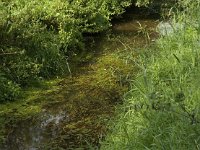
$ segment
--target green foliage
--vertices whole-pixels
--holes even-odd
[[[8,80],[18,84],[22,87],[28,85],[30,81],[35,80],[41,77],[46,78],[57,75],[60,75],[64,73],[68,70],[68,60],[74,53],[77,54],[85,49],[82,40],[82,33],[93,33],[100,32],[107,29],[111,26],[110,21],[113,15],[117,15],[123,13],[125,7],[131,5],[131,0],[88,0],[54,0],[50,1],[40,0],[29,1],[21,0],[0,0],[0,40],[0,69]]]
[[[13,100],[17,97],[19,96],[20,91],[20,87],[16,84],[4,77],[4,75],[1,71],[0,74],[0,86],[1,84],[0,91],[0,103],[7,101]]]
[[[199,136],[200,132],[199,127],[200,119],[200,115],[199,111],[200,107],[200,103],[199,99],[200,95],[200,90],[199,86],[200,78],[200,64],[199,51],[200,47],[199,40],[199,26],[199,9],[200,3],[197,1],[180,1],[181,7],[185,8],[176,18],[176,23],[172,23],[175,29],[177,22],[185,27],[176,30],[171,34],[165,37],[161,37],[157,42],[157,46],[147,50],[141,54],[139,58],[138,58],[141,70],[136,79],[133,80],[132,84],[132,88],[126,97],[125,103],[119,111],[119,113],[115,121],[111,125],[111,133],[102,145],[102,149],[160,149],[199,149],[200,145]]]
[[[153,0],[137,0],[136,3],[137,6],[149,5],[147,4],[151,3],[149,2]]]

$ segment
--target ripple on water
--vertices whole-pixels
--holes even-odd
[[[65,111],[62,110],[55,113],[44,111],[37,119],[33,119],[22,122],[19,123],[17,127],[12,134],[9,135],[6,146],[1,150],[13,150],[17,149],[22,150],[28,149],[26,150],[38,150],[42,144],[47,143],[45,142],[51,141],[51,139],[59,133],[59,126],[64,122],[66,123],[68,120],[68,116]]]

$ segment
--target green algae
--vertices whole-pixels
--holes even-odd
[[[114,33],[104,35],[104,34],[97,38],[94,36],[88,46],[89,52],[83,51],[80,55],[73,57],[75,58],[70,64],[70,68],[72,72],[71,76],[67,75],[61,78],[52,80],[45,82],[43,86],[36,88],[28,89],[24,91],[24,98],[15,102],[3,104],[0,105],[0,142],[8,145],[10,144],[18,146],[11,142],[16,140],[12,138],[20,136],[18,131],[21,128],[27,128],[36,122],[41,122],[40,117],[44,112],[49,112],[56,114],[61,110],[67,114],[67,118],[57,126],[56,134],[52,137],[48,133],[52,132],[53,123],[51,123],[47,126],[43,135],[47,140],[43,141],[39,144],[40,149],[73,149],[77,148],[88,149],[88,147],[99,147],[99,140],[103,139],[107,130],[106,123],[113,117],[116,105],[122,103],[124,93],[128,91],[130,81],[138,70],[134,62],[137,56],[137,50],[128,48],[133,44],[137,45],[137,41],[144,46],[147,44],[144,36],[135,33],[135,29],[129,34],[125,31],[121,31],[124,25],[118,25],[120,26],[114,25]],[[146,22],[149,23],[151,28],[155,26],[154,19]],[[30,144],[29,141],[22,141],[26,144]],[[129,24],[136,23],[135,19],[133,22],[129,22]]]
[[[26,98],[10,103],[0,105],[1,127],[1,142],[5,139],[7,134],[15,134],[14,129],[17,126],[18,122],[22,122],[38,116],[44,109],[51,110],[57,109],[56,104],[61,110],[67,110],[70,120],[67,124],[61,125],[61,135],[55,138],[53,145],[62,145],[61,147],[68,148],[65,146],[71,145],[71,147],[77,145],[87,145],[86,140],[90,143],[97,144],[100,136],[105,135],[105,127],[103,124],[111,117],[114,110],[114,105],[120,102],[124,94],[128,89],[128,85],[122,84],[134,70],[133,64],[127,64],[123,59],[112,53],[113,54],[106,54],[99,56],[95,63],[81,67],[82,73],[73,77],[67,77],[47,82],[43,89],[29,89],[25,91]],[[60,143],[62,137],[65,137],[64,144]],[[69,144],[73,142],[75,144]],[[68,137],[68,140],[65,138]]]
[[[30,88],[24,91],[23,99],[20,99],[14,102],[8,102],[0,105],[0,143],[4,143],[5,141],[6,136],[8,135],[11,129],[8,129],[8,127],[11,128],[15,126],[19,121],[26,120],[38,114],[42,109],[42,103],[46,103],[46,101],[42,100],[42,97],[46,97],[44,96],[52,92],[58,90],[59,87],[55,85],[61,80],[56,79],[54,80],[48,81],[47,80],[43,86],[44,88]]]

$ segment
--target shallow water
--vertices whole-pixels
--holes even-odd
[[[46,139],[51,140],[57,133],[58,135],[59,126],[64,123],[68,121],[68,117],[65,111],[57,109],[59,110],[57,111],[52,111],[42,110],[44,111],[40,114],[39,114],[37,119],[33,118],[25,121],[20,122],[15,129],[12,134],[11,133],[8,138],[7,145],[2,149],[17,150],[36,150],[40,147],[41,143],[45,143]]]
[[[155,40],[158,36],[155,30],[158,23],[157,19],[144,13],[148,12],[143,12],[138,15],[138,10],[131,8],[119,19],[113,20],[113,25],[110,31],[99,35],[85,37],[86,43],[92,53],[93,60],[88,59],[85,64],[81,65],[76,71],[76,75],[72,77],[67,77],[57,86],[60,86],[60,90],[45,97],[55,102],[44,106],[43,112],[31,118],[31,119],[19,122],[12,130],[13,130],[9,135],[3,150],[25,150],[60,149],[71,149],[78,148],[87,149],[88,143],[90,143],[95,147],[99,147],[99,139],[103,138],[106,132],[106,128],[105,124],[113,115],[115,105],[121,102],[123,95],[123,93],[127,91],[128,85],[124,82],[122,85],[121,77],[127,79],[132,71],[132,66],[118,57],[118,53],[124,53],[128,54],[132,51],[130,47],[138,49],[147,46],[150,42]]]

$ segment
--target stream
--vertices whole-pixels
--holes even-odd
[[[159,36],[155,31],[156,26],[159,23],[157,15],[151,13],[146,10],[139,10],[135,8],[129,8],[121,17],[112,21],[113,27],[105,33],[92,36],[88,35],[85,36],[86,45],[89,51],[85,60],[83,59],[80,66],[73,71],[75,72],[72,77],[67,76],[62,81],[57,84],[58,88],[59,89],[42,97],[48,102],[43,106],[42,112],[35,116],[21,121],[10,129],[5,145],[0,150],[43,150],[48,149],[53,150],[76,149],[87,149],[91,148],[98,149],[100,145],[98,140],[103,140],[107,131],[106,124],[113,116],[115,110],[115,106],[122,103],[124,93],[128,91],[129,87],[129,81],[134,75],[132,74],[138,70],[131,61],[137,56],[137,52],[151,43]],[[42,101],[41,97],[38,101]]]

